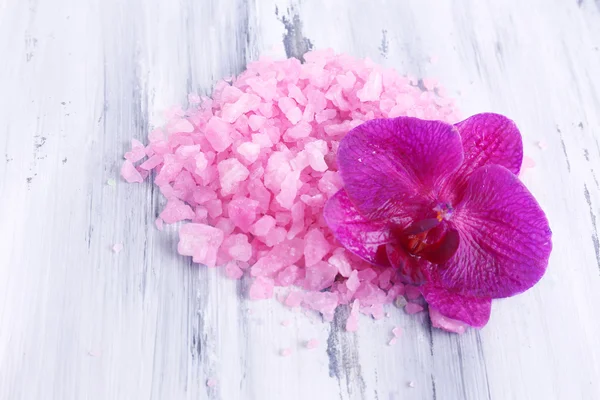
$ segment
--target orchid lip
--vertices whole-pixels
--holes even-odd
[[[412,224],[404,230],[393,230],[396,238],[399,244],[406,252],[412,256],[422,258],[434,264],[442,264],[449,260],[456,252],[460,242],[460,238],[457,230],[449,226],[441,238],[432,242],[430,235],[431,231],[436,228],[441,227],[443,219],[435,218],[430,218],[417,221]]]

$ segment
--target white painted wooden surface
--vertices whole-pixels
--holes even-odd
[[[600,261],[598,235],[600,220],[600,1],[594,0],[54,0],[0,0],[0,399],[343,399],[545,399],[600,399]],[[152,225],[162,200],[150,184],[107,186],[106,180],[117,177],[121,158],[131,137],[143,139],[151,126],[161,125],[165,108],[185,101],[188,91],[207,93],[217,78],[241,72],[245,64],[262,54],[299,55],[310,44],[373,59],[405,73],[438,78],[456,96],[465,115],[483,111],[503,112],[517,121],[525,137],[525,152],[538,163],[523,178],[549,214],[555,242],[549,270],[540,284],[526,294],[495,303],[488,327],[459,336],[431,330],[424,316],[408,317],[392,308],[392,317],[379,323],[362,318],[359,333],[343,332],[343,311],[332,324],[315,323],[272,302],[249,302],[244,299],[244,284],[225,279],[219,271],[202,269],[175,255],[176,237],[174,229],[158,232]],[[393,326],[402,326],[406,332],[394,347],[386,346]],[[304,341],[317,337],[322,344],[312,352],[303,348]],[[115,256],[110,247],[123,241],[125,250]],[[283,359],[277,352],[291,346],[294,355]],[[534,145],[540,139],[549,143],[545,152]],[[210,377],[218,381],[211,389],[204,384]],[[294,321],[289,328],[279,325],[284,318]],[[430,55],[440,57],[437,65],[428,63]]]

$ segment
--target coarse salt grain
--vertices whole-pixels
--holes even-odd
[[[119,253],[123,250],[123,246],[124,247],[122,243],[116,243],[112,248],[113,252],[118,254]]]
[[[291,355],[292,353],[292,349],[290,348],[285,348],[280,351],[280,355],[283,357],[287,357]]]
[[[378,318],[384,317],[383,304],[394,303],[410,312],[417,312],[419,305],[406,302],[404,285],[397,282],[392,268],[373,268],[344,249],[334,238],[322,217],[325,202],[343,186],[337,170],[336,153],[339,142],[349,130],[370,119],[408,115],[455,123],[458,117],[456,109],[435,80],[423,79],[420,83],[381,68],[371,62],[324,50],[306,53],[304,64],[294,59],[275,61],[264,59],[248,65],[247,71],[234,79],[217,83],[211,100],[190,94],[188,110],[175,107],[166,114],[169,120],[165,126],[149,133],[147,147],[134,139],[121,169],[121,174],[127,182],[142,182],[154,170],[156,184],[168,201],[156,222],[158,230],[165,223],[192,220],[180,228],[178,252],[192,257],[195,263],[224,267],[226,276],[240,280],[246,267],[254,278],[249,294],[252,299],[272,298],[274,286],[299,287],[304,290],[292,290],[283,302],[290,307],[300,306],[321,312],[326,319],[332,318],[336,307],[342,303],[352,306],[347,328],[351,331],[357,329],[359,312]],[[406,286],[406,296],[412,301],[418,299],[417,290]]]
[[[309,340],[308,340],[306,344],[306,348],[309,349],[314,349],[318,347],[319,346],[319,342],[317,339],[313,338]]]

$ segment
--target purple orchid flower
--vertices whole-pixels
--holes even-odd
[[[515,124],[504,116],[489,113],[475,115],[455,125],[406,117],[368,121],[349,132],[340,143],[337,157],[344,188],[329,200],[324,211],[324,217],[337,238],[348,250],[374,265],[397,268],[406,283],[419,285],[425,300],[444,317],[463,322],[474,327],[483,327],[489,320],[492,299],[508,297],[527,290],[540,280],[546,269],[551,249],[551,232],[546,216],[533,196],[517,177],[522,163],[523,153],[521,136]]]

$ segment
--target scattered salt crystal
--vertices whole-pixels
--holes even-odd
[[[394,337],[388,342],[388,346],[389,344],[390,346],[395,344],[397,342],[397,338],[395,337]]]
[[[300,305],[304,296],[302,292],[298,291],[291,291],[288,295],[285,301],[285,305],[289,306],[290,307],[296,307]]]
[[[272,279],[266,277],[258,276],[253,282],[250,287],[249,294],[250,299],[254,300],[271,298],[273,294],[274,283]]]
[[[540,149],[545,150],[548,146],[546,141],[542,140],[537,142],[537,145]]]
[[[161,218],[157,218],[155,221],[155,225],[158,230],[161,231],[163,230],[163,220]]]
[[[411,382],[408,382],[408,386],[411,388],[414,388],[415,387],[415,383],[413,381],[409,381]]]
[[[264,237],[268,234],[271,229],[275,227],[276,222],[274,218],[268,215],[264,215],[257,221],[251,226],[250,230],[253,235],[260,237]]]
[[[402,308],[406,306],[407,305],[407,301],[405,297],[402,295],[400,295],[396,297],[394,301],[394,305],[398,308]]]
[[[413,303],[408,303],[404,308],[407,313],[410,314],[415,314],[420,312],[424,310],[424,308],[420,305]]]
[[[179,234],[178,252],[182,255],[193,256],[193,261],[197,263],[203,264],[209,267],[214,267],[216,263],[217,253],[221,244],[224,239],[224,235],[221,230],[204,224],[189,223],[180,227]]]
[[[236,262],[230,262],[225,265],[225,275],[232,279],[239,279],[243,276],[243,272],[239,267]]]
[[[535,167],[536,163],[535,162],[532,158],[529,157],[524,155],[523,158],[522,168],[531,168]]]
[[[304,250],[305,261],[307,268],[314,265],[323,259],[324,256],[328,253],[330,249],[330,245],[324,236],[321,230],[316,229],[312,229],[306,234],[305,239],[306,242]]]
[[[358,328],[358,314],[360,305],[360,301],[356,298],[352,304],[352,305],[350,314],[346,322],[346,331],[351,332],[355,332]]]
[[[392,333],[396,339],[397,338],[400,337],[402,333],[402,328],[398,327],[396,327],[392,329]]]
[[[237,148],[237,152],[244,157],[245,160],[250,163],[254,163],[258,158],[260,151],[261,145],[251,142],[244,142]]]
[[[116,185],[116,180],[112,178],[111,178],[107,180],[107,185],[113,187],[117,186]]]
[[[291,355],[292,353],[292,349],[290,348],[285,348],[280,351],[280,355],[283,357],[287,357]]]
[[[249,170],[236,159],[235,158],[221,161],[218,165],[218,169],[221,186],[221,191],[224,197],[225,196],[232,194],[237,190],[239,183],[247,179],[249,175]]]
[[[319,342],[317,339],[313,338],[306,342],[306,348],[309,349],[314,349],[318,347],[319,346]]]
[[[127,182],[131,183],[135,182],[139,183],[143,181],[142,175],[140,173],[134,166],[130,160],[126,160],[123,164],[121,170],[121,175]]]
[[[122,251],[123,247],[124,247],[122,243],[116,243],[112,248],[113,252],[118,254],[119,253]]]
[[[432,324],[433,327],[440,328],[450,332],[461,334],[465,332],[468,325],[460,321],[455,320],[448,318],[444,316],[436,309],[430,306],[429,309],[429,313]]]
[[[206,382],[206,386],[210,388],[215,387],[217,384],[217,380],[213,378],[208,378]]]
[[[285,320],[281,322],[281,324],[283,327],[287,327],[291,325],[291,320]]]
[[[405,296],[408,300],[412,301],[417,300],[420,296],[421,298],[421,292],[419,288],[415,286],[411,285],[406,285],[405,288]]]

